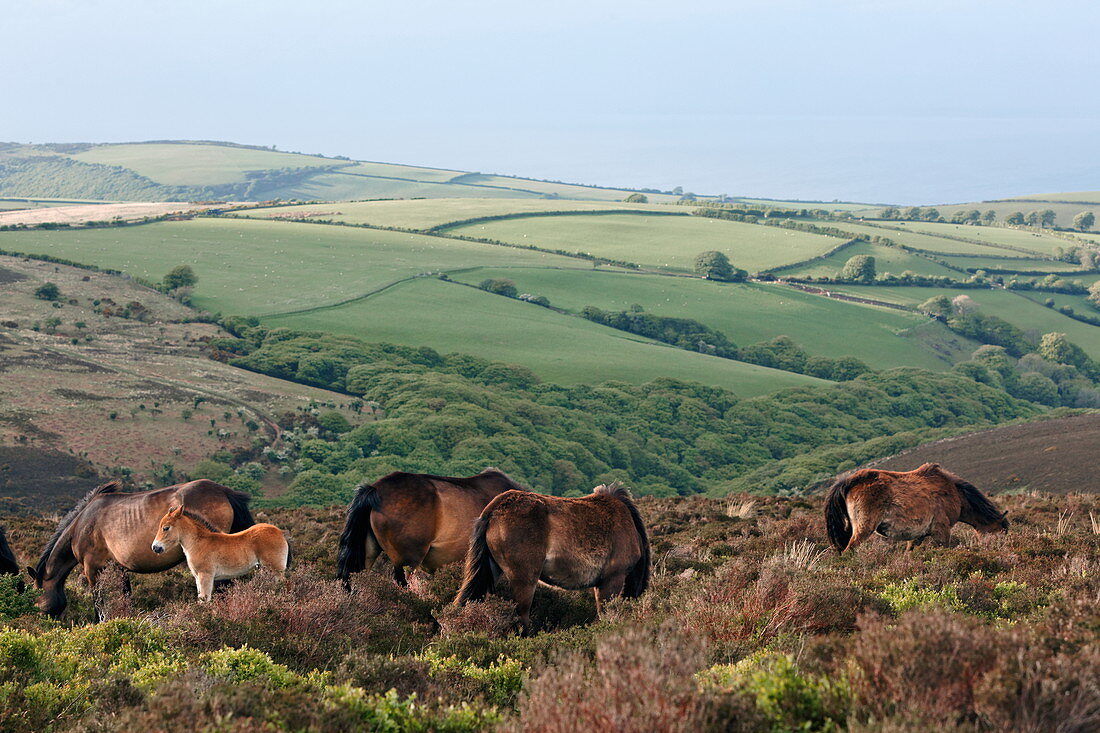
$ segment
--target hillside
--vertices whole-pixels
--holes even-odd
[[[77,198],[123,201],[219,200],[240,201],[274,200],[335,200],[426,197],[460,197],[557,198],[620,201],[632,192],[511,177],[282,152],[262,147],[207,141],[164,141],[143,143],[26,145],[0,142],[0,197]],[[679,197],[653,192],[651,200],[674,201]]]
[[[155,291],[111,274],[11,257],[0,257],[0,402],[0,493],[7,507],[25,504],[49,511],[63,510],[99,477],[119,475],[139,483],[159,482],[190,473],[198,463],[221,451],[247,461],[259,455],[259,448],[277,441],[284,412],[296,413],[318,404],[340,407],[355,421],[347,396],[259,375],[210,360],[203,343],[224,334],[216,325],[193,322],[194,311]],[[35,291],[47,281],[57,285],[61,296],[55,302],[34,297]],[[284,485],[276,474],[259,474],[260,483],[275,491]]]
[[[1100,428],[1100,414],[1090,414],[1046,420],[991,429],[941,440],[912,448],[890,457],[875,461],[871,465],[891,470],[905,470],[925,462],[939,462],[962,475],[982,477],[982,484],[1000,491],[1065,493],[1070,492],[1100,493],[1100,478],[1095,471],[1094,456]]]

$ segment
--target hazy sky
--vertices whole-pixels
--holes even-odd
[[[360,158],[584,182],[759,196],[938,204],[1035,192],[1100,189],[1099,3],[1091,2],[898,1],[624,2],[487,2],[208,0],[0,0],[0,139],[28,142],[218,139]]]

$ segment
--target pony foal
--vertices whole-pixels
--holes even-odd
[[[188,511],[182,505],[169,510],[161,520],[159,530],[152,544],[152,549],[157,555],[178,547],[182,550],[189,568],[195,579],[200,602],[210,600],[215,580],[231,579],[242,576],[261,566],[283,573],[288,567],[291,557],[290,546],[284,533],[272,524],[256,524],[240,532],[229,534],[219,532],[199,516]]]

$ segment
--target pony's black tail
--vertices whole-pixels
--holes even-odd
[[[233,517],[229,533],[237,533],[254,525],[255,521],[252,516],[248,505],[251,499],[250,495],[244,492],[226,488],[226,497],[232,508],[233,513]]]
[[[366,545],[367,541],[376,542],[370,520],[372,511],[380,508],[378,493],[374,486],[364,484],[360,486],[347,511],[345,527],[340,537],[336,577],[349,587],[351,574],[365,569],[366,561]]]
[[[287,542],[287,550],[286,565],[287,569],[289,569],[293,560],[293,546],[289,538],[284,534],[284,536]]]
[[[651,554],[648,534],[639,512],[632,500],[624,497],[624,502],[630,511],[636,529],[638,534],[642,552],[640,558],[628,573],[624,585],[623,596],[630,598],[638,597],[647,590],[651,569]]]
[[[0,527],[0,574],[15,575],[20,575],[20,568],[18,562],[7,540],[5,527]]]
[[[866,477],[866,471],[860,471],[856,473],[840,476],[831,487],[826,498],[825,511],[826,527],[829,539],[838,552],[843,552],[852,538],[852,528],[846,501],[848,491]]]
[[[481,516],[476,520],[467,554],[465,572],[463,582],[455,600],[455,605],[462,606],[470,601],[482,599],[494,587],[499,571],[487,545],[486,534],[491,517],[491,508],[487,507]]]

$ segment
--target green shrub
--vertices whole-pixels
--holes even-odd
[[[717,665],[701,672],[698,677],[703,684],[727,691],[740,691],[749,693],[775,733],[785,733],[789,731],[831,731],[844,729],[850,696],[847,678],[839,677],[835,680],[801,672],[790,655],[771,652],[762,652],[731,665]]]

